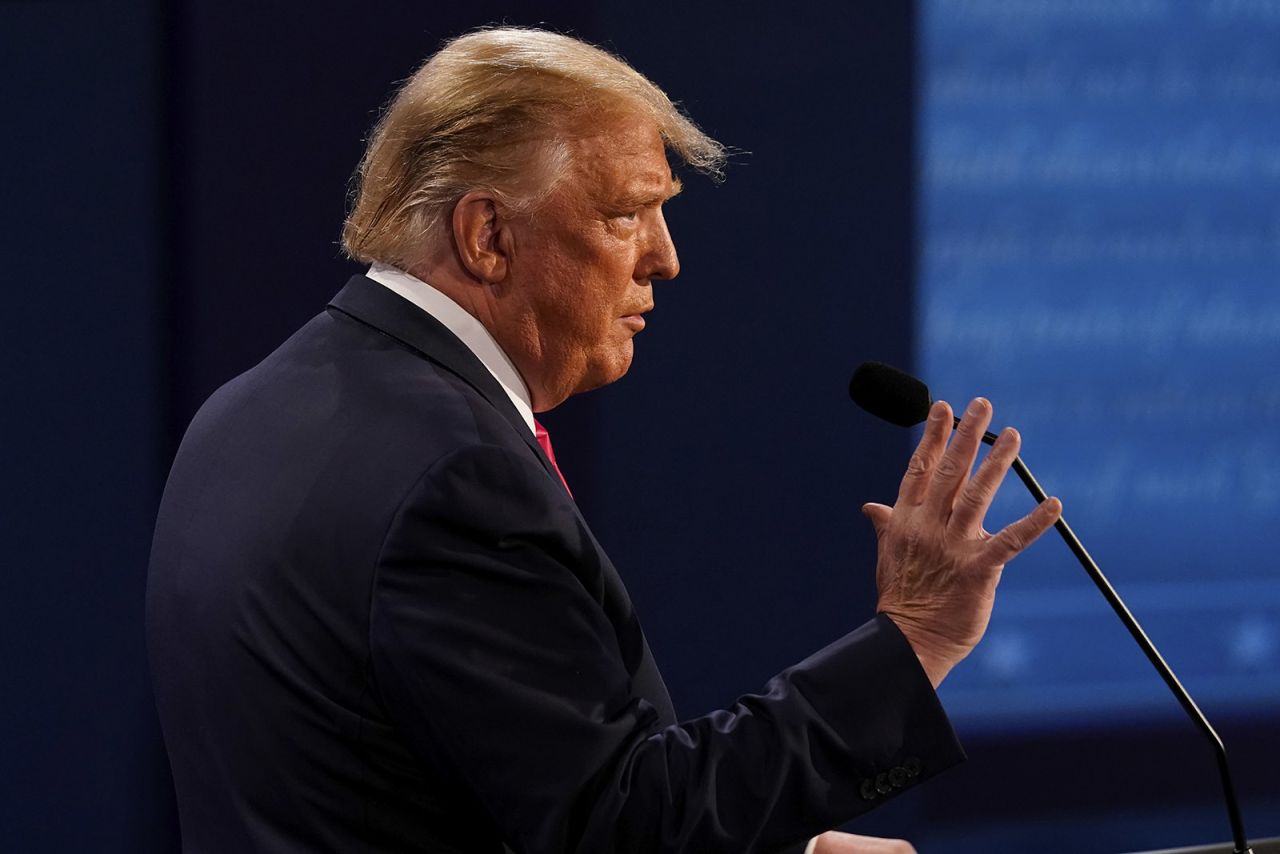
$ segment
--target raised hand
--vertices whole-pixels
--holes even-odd
[[[947,402],[933,403],[923,436],[911,459],[894,507],[871,503],[862,508],[876,529],[878,544],[877,581],[879,596],[877,610],[892,618],[911,645],[936,689],[952,667],[967,655],[985,633],[1003,567],[1057,521],[1063,508],[1057,498],[1049,498],[1027,515],[992,536],[983,527],[983,519],[1021,444],[1017,431],[1006,427],[977,471],[970,475],[983,434],[992,420],[992,407],[986,399],[978,398],[971,402],[948,446],[954,420]]]

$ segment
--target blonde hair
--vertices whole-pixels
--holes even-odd
[[[577,130],[600,127],[611,118],[640,115],[654,120],[668,148],[693,168],[719,179],[726,155],[724,147],[697,128],[657,86],[614,55],[569,36],[528,28],[494,28],[471,32],[449,42],[405,82],[376,125],[354,179],[352,207],[343,227],[342,244],[349,257],[366,262],[379,261],[408,269],[423,257],[446,223],[453,204],[469,190],[485,189],[514,211],[535,210],[567,174],[572,164],[566,136]]]

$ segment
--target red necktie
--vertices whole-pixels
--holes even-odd
[[[534,423],[535,427],[535,436],[538,443],[546,455],[556,473],[560,478],[566,490],[572,498],[572,493],[565,479],[556,462],[555,456],[547,430],[535,419]]]

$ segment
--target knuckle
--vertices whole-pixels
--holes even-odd
[[[1028,544],[1027,538],[1021,529],[1016,527],[1006,530],[1004,538],[1005,544],[1011,552],[1018,553],[1025,549]]]
[[[930,462],[927,456],[918,450],[912,456],[908,463],[907,472],[907,476],[918,477],[924,476],[930,469]]]
[[[983,489],[993,496],[1003,482],[1012,460],[1012,456],[1006,457],[1000,456],[993,452],[983,462],[975,476],[975,482],[980,483]]]
[[[979,513],[989,504],[990,490],[986,487],[975,482],[969,487],[962,490],[959,496],[959,501],[965,508]]]
[[[958,461],[951,455],[946,455],[937,467],[937,472],[940,477],[948,479],[953,478],[959,475],[961,471],[961,467]]]
[[[1003,441],[998,443],[987,456],[987,461],[992,465],[1007,469],[1017,455],[1019,449],[1016,442]]]

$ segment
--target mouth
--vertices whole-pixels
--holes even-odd
[[[648,305],[642,306],[638,309],[622,316],[622,321],[628,325],[633,326],[637,332],[644,328],[644,316],[654,309],[651,301]]]
[[[652,310],[653,305],[651,304],[641,308],[637,311],[627,314],[621,317],[622,321],[637,331],[642,330],[647,323],[642,315]]]

